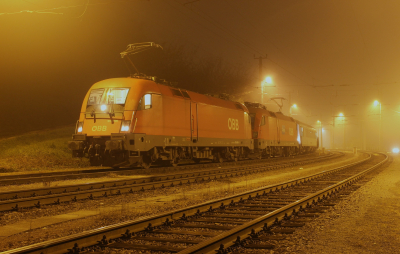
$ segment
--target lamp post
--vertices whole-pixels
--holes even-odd
[[[345,128],[344,121],[344,117],[343,113],[340,113],[339,116],[340,117],[342,118],[343,130],[343,149],[345,149]]]
[[[340,114],[336,116],[332,116],[333,118],[333,127],[334,127],[332,131],[332,145],[334,149],[334,129],[336,128],[335,123],[335,119],[338,117],[343,117],[344,120],[344,114],[342,113],[338,113]],[[343,139],[344,137],[344,132],[343,134]],[[344,143],[344,140],[343,141]]]
[[[292,108],[297,108],[297,106],[298,105],[294,104],[290,107],[290,116],[292,116]]]
[[[374,106],[377,106],[379,103],[379,114],[380,118],[379,131],[379,143],[378,148],[381,152],[381,133],[382,125],[381,104],[379,101],[375,100],[374,102]]]
[[[323,146],[322,137],[322,133],[323,135],[322,130],[322,125],[321,121],[317,120],[319,121],[316,122],[320,124],[320,138],[321,150]]]
[[[261,102],[263,105],[264,101],[264,87],[265,83],[270,84],[272,84],[272,78],[268,76],[269,77],[267,77],[263,80],[261,82]]]

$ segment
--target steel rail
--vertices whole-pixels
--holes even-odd
[[[130,175],[136,173],[138,169],[126,169],[116,170],[109,168],[105,169],[91,169],[71,171],[64,171],[43,173],[27,174],[9,175],[5,175],[1,176],[0,186],[27,184],[46,182],[50,182],[63,180],[85,178],[93,178],[105,176],[109,175],[111,173],[117,173],[121,175]],[[193,169],[205,167],[216,167],[220,166],[224,167],[226,166],[248,164],[250,161],[239,161],[235,162],[213,163],[206,163],[190,165],[185,165],[177,166],[184,169],[188,168]],[[266,161],[272,161],[269,159],[262,159],[258,160],[253,160],[250,162],[257,163],[262,163]],[[297,158],[306,157],[310,155],[300,155],[295,157]],[[159,170],[171,168],[172,167],[160,167]],[[277,158],[274,158],[273,162],[283,158],[281,157]]]
[[[196,253],[209,254],[215,254],[218,249],[223,245],[225,249],[235,244],[234,241],[238,239],[242,240],[249,237],[249,236],[252,231],[256,233],[263,231],[263,228],[267,225],[271,225],[288,217],[298,212],[306,206],[312,203],[316,203],[335,193],[337,191],[350,185],[362,177],[367,173],[381,165],[388,160],[388,155],[382,154],[387,158],[375,165],[353,176],[339,182],[331,186],[283,207],[258,218],[212,238],[179,252],[178,254],[192,254]]]
[[[282,164],[264,165],[252,165],[252,168],[246,167],[234,167],[229,170],[225,169],[220,169],[190,173],[152,177],[144,179],[119,180],[107,182],[108,186],[103,182],[60,187],[12,192],[0,193],[0,198],[10,198],[4,201],[0,201],[0,211],[7,211],[12,210],[16,211],[22,208],[35,207],[39,208],[43,205],[55,204],[59,204],[63,202],[75,201],[124,194],[167,187],[172,187],[177,185],[188,184],[210,180],[216,180],[224,178],[237,176],[297,165],[303,165],[309,161],[316,162],[333,158],[330,156],[297,161],[291,161]],[[18,194],[24,193],[31,197],[22,198],[18,198]],[[56,189],[60,193],[51,193]]]
[[[133,233],[141,231],[146,227],[150,225],[155,226],[163,225],[166,221],[177,220],[185,216],[189,216],[204,212],[215,207],[223,206],[225,204],[234,203],[254,195],[265,195],[266,193],[284,189],[288,187],[297,185],[325,175],[330,174],[343,169],[364,163],[371,159],[371,154],[368,158],[355,162],[327,171],[320,172],[320,173],[304,177],[288,181],[284,183],[267,186],[228,197],[199,204],[154,216],[143,217],[136,220],[128,221],[68,236],[11,250],[3,252],[6,254],[17,254],[24,253],[45,254],[52,253],[56,254],[66,253],[75,246],[79,246],[79,248],[95,245],[100,242],[103,238],[112,239],[121,237],[128,230]],[[278,215],[282,218],[282,209],[279,209]],[[227,242],[229,246],[230,238],[226,236]]]
[[[98,189],[103,188],[112,187],[116,187],[116,185],[123,185],[139,183],[143,183],[159,181],[172,179],[185,177],[194,176],[208,175],[225,171],[229,172],[232,171],[240,170],[240,166],[234,167],[220,168],[214,169],[197,171],[193,172],[185,172],[172,174],[160,175],[156,175],[145,177],[141,177],[129,179],[125,179],[99,182],[78,184],[59,186],[40,188],[21,190],[5,192],[0,192],[0,200],[4,200],[44,195],[55,194],[75,191],[80,190]],[[314,160],[330,159],[328,158],[334,157],[332,153],[328,155],[319,157]],[[273,166],[281,162],[273,162],[266,165]],[[297,162],[300,160],[289,160],[288,163]],[[250,166],[256,167],[257,163]]]

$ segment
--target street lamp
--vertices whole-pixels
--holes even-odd
[[[374,106],[378,106],[379,104],[379,114],[380,118],[379,133],[379,142],[378,149],[381,150],[381,133],[382,125],[381,104],[379,101],[375,100],[374,102]]]
[[[323,145],[322,138],[322,133],[323,135],[322,130],[322,125],[321,121],[317,120],[319,121],[316,122],[320,124],[320,138],[321,150]]]
[[[334,129],[336,128],[335,125],[335,120],[338,116],[339,117],[343,119],[343,147],[344,145],[344,114],[342,113],[340,113],[336,116],[332,116],[333,118],[333,128],[334,126],[332,133],[332,147],[334,147]]]
[[[297,108],[297,106],[298,105],[294,104],[290,107],[290,116],[292,116],[292,108]]]
[[[261,82],[261,102],[263,105],[264,101],[264,87],[265,83],[270,84],[272,84],[272,78],[268,76],[269,77],[267,77],[263,80]]]
[[[340,116],[342,121],[343,127],[343,149],[345,149],[345,128],[344,119],[345,121],[343,113],[339,113],[339,118]]]
[[[343,130],[343,149],[346,149],[345,144],[345,119],[342,113],[340,114],[342,118]]]

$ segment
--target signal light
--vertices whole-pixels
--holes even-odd
[[[78,122],[77,126],[76,133],[81,133],[83,129],[83,122]]]

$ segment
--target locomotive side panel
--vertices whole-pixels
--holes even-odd
[[[268,141],[270,141],[266,144],[269,146],[274,146],[278,145],[278,129],[277,118],[273,116],[268,116],[267,119],[268,130],[267,135],[265,138]]]
[[[298,144],[297,140],[296,123],[291,117],[285,116],[279,112],[278,113],[277,111],[276,116],[278,120],[277,122],[278,126],[277,131],[278,133],[279,141],[278,145],[283,146],[295,146]]]
[[[163,97],[159,94],[151,94],[151,108],[144,109],[140,109],[135,112],[134,122],[131,124],[133,125],[132,130],[133,133],[143,133],[147,135],[163,135],[164,133],[163,127],[164,127],[163,120],[164,122],[163,107]]]
[[[301,133],[301,138],[302,146],[305,147],[314,147],[316,148],[318,144],[317,135],[317,133],[315,129],[306,125],[302,124],[300,124],[300,128]]]
[[[247,128],[244,125],[249,125],[248,121],[249,120],[245,121],[245,114],[243,111],[239,110],[222,108],[217,106],[211,105],[202,104],[198,103],[198,118],[199,138],[203,137],[214,138],[237,139],[244,139],[249,138],[246,132]]]

